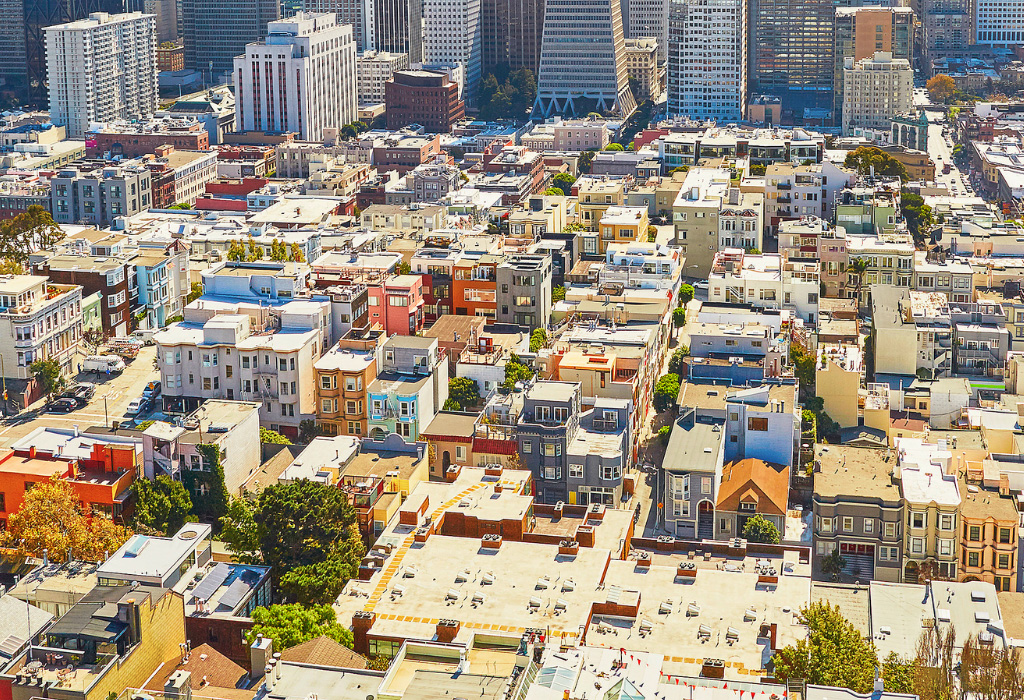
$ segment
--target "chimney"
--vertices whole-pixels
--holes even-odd
[[[353,614],[352,625],[354,641],[353,650],[364,655],[369,653],[368,634],[374,623],[376,618],[376,614],[368,611],[358,611]]]
[[[260,670],[265,668],[272,657],[273,652],[271,639],[258,634],[250,649],[250,666],[253,674],[258,674]]]
[[[163,692],[165,700],[191,700],[192,696],[192,692],[191,673],[180,669],[173,672],[167,679],[165,683]]]
[[[280,681],[281,677],[281,668],[282,666],[281,653],[277,652],[273,654],[273,661],[275,668],[275,679]]]
[[[435,641],[439,643],[452,643],[459,632],[462,624],[457,620],[451,619],[440,619],[436,626],[436,637]]]

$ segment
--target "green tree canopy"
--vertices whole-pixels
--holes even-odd
[[[566,288],[560,285],[553,288],[552,293],[552,302],[555,303],[560,301],[564,301],[566,293]]]
[[[273,640],[274,651],[281,651],[318,637],[326,636],[349,648],[353,647],[353,634],[337,621],[334,609],[329,605],[321,605],[305,606],[298,603],[255,608],[252,614],[254,625],[246,634],[246,643],[251,644],[259,633]]]
[[[517,354],[511,353],[505,365],[505,378],[502,387],[507,391],[511,391],[517,382],[528,382],[534,375],[534,371],[526,364],[521,359]]]
[[[564,196],[563,191],[559,188],[551,186],[545,189],[542,194],[548,196]]]
[[[137,479],[131,487],[135,500],[135,505],[133,521],[137,529],[172,535],[182,527],[192,510],[191,498],[182,483],[166,475],[160,475],[155,480]]]
[[[463,411],[479,404],[481,400],[478,383],[475,380],[464,377],[452,377],[449,381],[449,395],[445,405],[445,410],[450,410]]]
[[[50,359],[36,360],[29,367],[30,371],[34,376],[40,387],[44,396],[48,397],[55,392],[60,390],[65,385],[65,379],[62,373],[60,363],[55,359]]]
[[[675,405],[681,385],[680,378],[677,374],[670,373],[661,376],[655,385],[653,397],[653,403],[654,407],[657,412],[663,412]]]
[[[858,693],[869,693],[873,687],[875,669],[879,664],[873,643],[864,640],[860,632],[844,618],[839,609],[826,602],[815,602],[801,609],[800,622],[808,627],[808,637],[777,651],[773,658],[776,678],[784,682],[791,678],[806,679],[808,683],[846,688]]]
[[[847,167],[855,168],[862,175],[870,174],[873,165],[875,175],[895,176],[906,182],[910,179],[906,167],[900,162],[879,148],[871,146],[861,146],[852,151],[847,153],[844,163]]]
[[[38,249],[48,249],[64,238],[63,230],[54,221],[49,212],[39,205],[31,205],[22,213],[9,220],[0,222],[0,257],[9,259],[19,263],[25,263],[28,259],[29,254]]]
[[[533,330],[531,334],[529,347],[530,351],[534,353],[541,349],[547,342],[547,334],[545,329],[541,328],[538,328]]]
[[[275,431],[261,426],[259,430],[260,432],[260,443],[277,444],[291,445],[293,442],[286,437]]]
[[[882,662],[881,675],[885,691],[892,693],[901,693],[912,694],[914,690],[914,675],[912,663],[899,656],[896,652],[892,650]]]
[[[552,186],[561,189],[563,193],[567,196],[571,194],[571,190],[576,178],[568,173],[557,173],[552,179]]]
[[[669,373],[677,375],[681,377],[684,375],[684,364],[687,358],[690,354],[690,348],[684,344],[676,348],[669,360],[668,367]]]
[[[760,514],[756,514],[748,519],[744,524],[742,535],[743,538],[753,542],[769,544],[777,544],[782,540],[777,526]]]
[[[677,328],[682,328],[686,323],[686,309],[682,307],[678,307],[673,310],[672,315],[673,325]]]
[[[536,97],[536,83],[531,69],[523,68],[504,75],[492,73],[487,74],[481,82],[478,94],[479,118],[488,121],[503,119],[524,120]]]
[[[679,299],[680,305],[687,305],[694,297],[695,290],[693,286],[689,284],[684,284],[680,286],[679,295]]]
[[[606,151],[625,151],[624,147],[618,143],[612,142],[605,146],[604,149]]]

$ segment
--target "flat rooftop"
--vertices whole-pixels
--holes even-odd
[[[890,475],[896,464],[896,454],[893,450],[837,445],[818,445],[814,448],[814,460],[819,467],[814,475],[814,490],[816,495],[826,498],[848,497],[859,500],[874,499],[895,503],[900,501],[900,488]]]
[[[104,562],[97,568],[97,575],[101,578],[113,578],[129,581],[146,578],[162,578],[167,575],[185,559],[189,553],[195,551],[211,536],[212,530],[210,525],[198,523],[187,523],[172,537],[161,537],[135,534]]]

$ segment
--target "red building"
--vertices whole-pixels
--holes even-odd
[[[395,71],[392,78],[385,85],[385,97],[387,129],[394,130],[413,124],[419,124],[432,133],[449,133],[454,123],[464,118],[465,114],[464,102],[458,98],[458,85],[444,73],[421,70]]]
[[[169,145],[180,151],[204,151],[209,149],[209,135],[202,123],[197,121],[175,120],[164,120],[169,123],[161,123],[137,125],[126,125],[86,134],[86,153],[89,158],[100,156],[106,153],[132,158],[155,153],[160,146]]]

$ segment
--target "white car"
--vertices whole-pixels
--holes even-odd
[[[130,416],[134,416],[138,414],[148,399],[141,397],[132,400],[128,405],[125,414]]]
[[[694,283],[693,286],[695,290],[709,290],[709,284],[707,280],[701,280]]]

